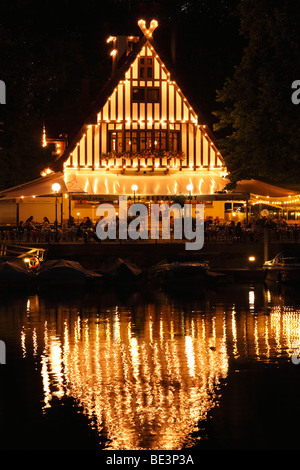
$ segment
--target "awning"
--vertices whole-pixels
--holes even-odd
[[[253,179],[249,180],[243,180],[237,183],[237,185],[234,191],[241,193],[247,193],[260,196],[279,197],[285,197],[292,196],[297,194],[295,191],[284,188],[266,183],[256,180]]]
[[[111,196],[128,195],[133,195],[132,185],[137,185],[136,195],[145,196],[189,194],[191,190],[187,187],[192,186],[191,195],[211,195],[222,192],[229,181],[218,170],[185,171],[167,174],[158,174],[158,172],[148,173],[144,175],[139,173],[124,174],[101,170],[97,171],[83,170],[61,173],[56,173],[0,192],[0,200],[16,199],[24,197],[47,196],[55,194],[51,186],[58,182],[61,188],[59,192],[66,193]],[[237,183],[235,190],[227,194],[244,194],[255,195],[273,198],[280,198],[297,195],[297,192],[255,180],[244,180]]]
[[[219,171],[210,170],[195,172],[177,172],[173,174],[162,174],[160,175],[156,173],[143,175],[139,174],[126,174],[99,171],[83,171],[71,173],[67,173],[65,177],[65,184],[71,193],[70,188],[75,186],[82,191],[89,195],[133,195],[132,185],[138,186],[134,193],[142,196],[190,194],[190,190],[186,188],[192,184],[191,195],[210,195],[223,190],[228,181],[221,176]]]
[[[61,173],[40,178],[36,180],[0,192],[0,200],[15,199],[26,197],[41,196],[47,196],[55,194],[51,186],[55,183],[58,183],[61,188],[59,192],[69,192],[65,183],[63,174]]]

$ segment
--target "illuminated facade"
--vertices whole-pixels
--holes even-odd
[[[192,182],[195,194],[213,193],[213,190],[224,187],[218,178],[222,177],[223,165],[221,156],[206,130],[206,126],[198,123],[198,117],[158,55],[153,44],[150,30],[145,30],[143,22],[138,22],[145,36],[141,39],[134,37],[109,37],[107,43],[112,43],[113,71],[112,77],[94,105],[78,134],[58,159],[50,170],[60,170],[63,163],[67,184],[75,179],[86,193],[93,194],[131,194],[131,180],[141,181],[140,195],[173,195],[179,192],[186,194],[187,190],[182,185],[179,170],[189,174],[183,180]],[[215,169],[209,179],[209,191],[206,185],[206,172]],[[115,187],[116,179],[116,174],[121,187]],[[153,30],[157,23],[152,20],[151,25]],[[122,179],[125,175],[129,176],[128,181]],[[207,170],[202,175],[200,170]],[[160,182],[154,184],[153,179]],[[166,186],[169,179],[168,190]]]
[[[43,180],[17,190],[19,197],[46,196],[52,194],[50,182],[59,179],[62,194],[66,194],[67,198],[62,197],[63,209],[62,219],[67,220],[69,215],[77,216],[77,200],[97,202],[121,195],[133,196],[132,183],[138,187],[136,194],[141,201],[162,200],[168,201],[178,194],[190,196],[199,201],[199,197],[210,195],[223,190],[225,183],[225,170],[222,158],[205,124],[198,122],[198,116],[159,56],[152,38],[152,34],[158,23],[153,19],[148,30],[145,23],[142,19],[139,23],[144,37],[108,37],[108,47],[112,47],[112,76],[95,101],[75,138],[67,144],[64,140],[48,140],[47,129],[43,128],[42,145],[56,144],[55,151],[56,159],[42,172]],[[92,216],[90,204],[86,203],[82,208],[80,219],[85,215]],[[27,201],[21,200],[20,203],[24,209]]]
[[[226,170],[222,157],[216,146],[211,132],[203,122],[199,122],[197,114],[160,57],[152,37],[153,32],[157,26],[157,22],[152,20],[148,29],[144,20],[138,23],[143,34],[142,38],[134,36],[110,36],[107,41],[112,59],[112,75],[89,110],[76,136],[69,142],[65,139],[47,139],[47,129],[43,128],[42,143],[44,147],[55,144],[55,159],[42,173],[42,179],[0,193],[0,197],[5,200],[14,198],[18,205],[18,218],[25,219],[33,213],[36,221],[46,215],[53,220],[54,216],[53,194],[52,183],[60,183],[59,221],[67,221],[71,215],[81,220],[86,215],[95,220],[95,207],[102,201],[114,202],[121,194],[131,198],[133,194],[132,185],[136,187],[135,194],[140,202],[172,201],[175,195],[182,195],[194,202],[204,202],[206,215],[226,220],[226,213],[235,214],[235,210],[244,206],[251,197],[250,192],[242,186],[234,193],[227,194],[223,190],[227,183]],[[245,210],[240,212],[241,218],[245,218]],[[267,193],[258,193],[261,197]],[[280,193],[286,197],[288,193]]]

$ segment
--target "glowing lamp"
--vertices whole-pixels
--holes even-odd
[[[60,191],[61,187],[59,183],[54,183],[52,186],[52,190],[56,193],[58,193]]]
[[[61,187],[59,183],[55,183],[52,185],[52,189],[55,194],[55,221],[54,223],[55,229],[57,232],[57,226],[58,222],[57,217],[57,193],[60,191]]]
[[[134,204],[135,202],[135,193],[138,189],[138,186],[135,184],[131,186],[131,188],[134,193]]]
[[[109,43],[115,40],[117,38],[113,36],[109,36],[107,40],[105,41],[108,43]]]

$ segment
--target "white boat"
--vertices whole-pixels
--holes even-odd
[[[274,281],[279,282],[295,282],[300,281],[300,255],[293,255],[292,253],[288,253],[280,252],[271,260],[265,262],[262,269],[266,271],[266,280]]]

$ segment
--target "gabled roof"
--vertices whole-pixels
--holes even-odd
[[[88,109],[85,116],[82,121],[81,125],[78,126],[79,130],[75,135],[62,154],[57,157],[53,162],[49,164],[49,168],[53,171],[63,171],[63,164],[68,158],[70,154],[75,148],[81,138],[86,131],[86,127],[90,124],[97,124],[97,115],[104,106],[118,84],[122,80],[124,80],[126,72],[137,57],[147,42],[152,46],[159,56],[172,76],[175,82],[179,85],[174,68],[168,64],[168,60],[159,51],[159,49],[152,37],[144,35],[134,46],[130,53],[127,56],[125,55],[120,59],[118,67],[116,71],[106,83],[94,101]],[[213,142],[216,139],[210,129],[206,127],[205,131]],[[194,111],[203,122],[204,119],[201,113]],[[180,87],[184,96],[187,96],[181,84]]]
[[[124,79],[126,72],[146,43],[148,39],[144,36],[139,42],[135,44],[132,51],[120,61],[121,63],[115,73],[104,86],[88,110],[84,119],[83,120],[79,130],[62,154],[51,164],[48,166],[54,171],[61,171],[63,163],[68,159],[69,155],[75,148],[77,143],[86,131],[85,126],[97,123],[97,113],[102,109],[105,104],[120,80]]]

